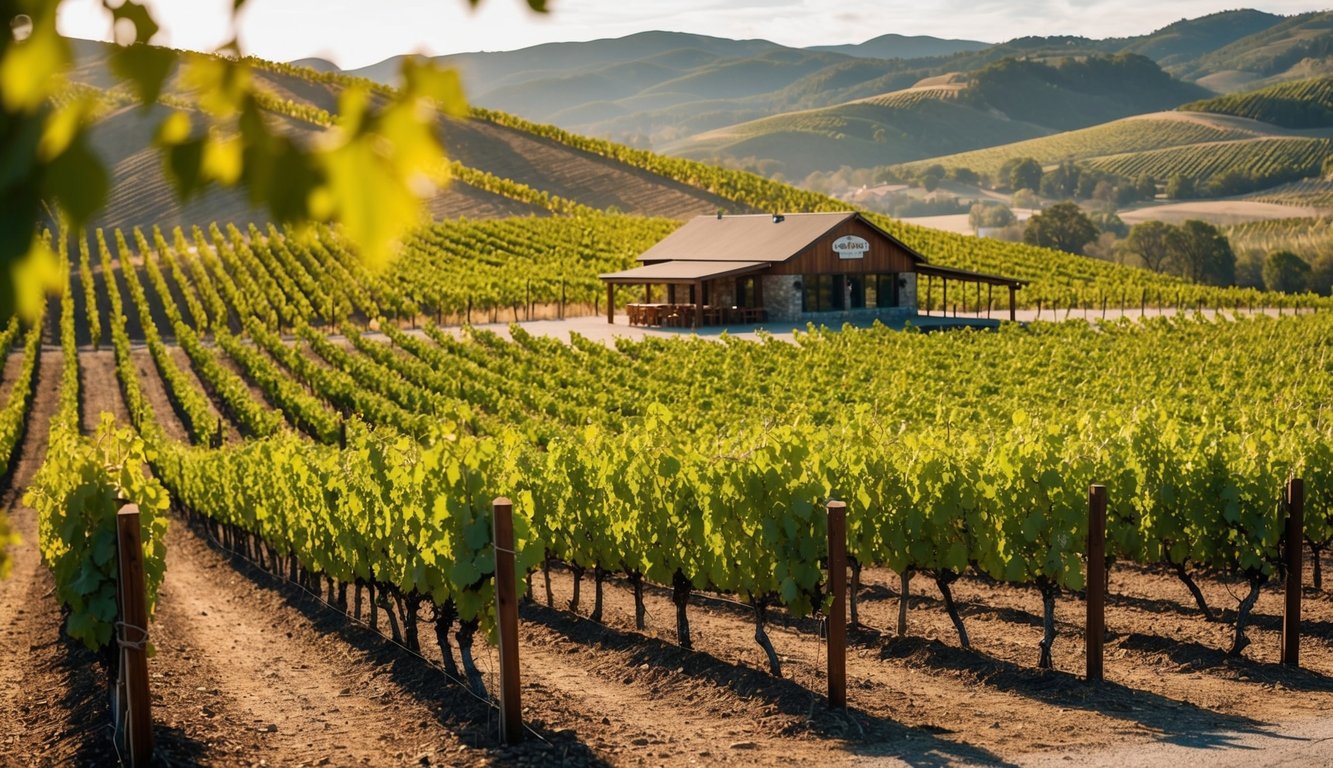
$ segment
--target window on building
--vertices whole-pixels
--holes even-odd
[[[841,281],[846,285],[843,292],[846,297],[848,309],[862,309],[867,306],[866,291],[867,283],[874,279],[873,275],[852,274],[843,276]]]
[[[757,299],[756,277],[747,277],[737,278],[735,305],[742,308],[754,308],[758,306]]]
[[[830,311],[833,307],[833,294],[832,275],[822,274],[808,274],[802,276],[803,295],[802,302],[802,312],[817,312]]]
[[[866,275],[865,306],[879,308],[890,308],[899,306],[899,290],[897,274]]]

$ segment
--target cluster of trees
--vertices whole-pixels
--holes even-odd
[[[1195,219],[1176,225],[1158,221],[1143,222],[1129,229],[1115,214],[1097,213],[1089,214],[1073,203],[1060,203],[1034,215],[1020,228],[1008,208],[996,203],[977,203],[968,217],[974,228],[990,227],[1001,228],[1000,237],[1020,231],[1023,242],[1122,263],[1134,264],[1157,272],[1173,274],[1203,285],[1247,287],[1286,292],[1313,292],[1325,295],[1333,294],[1333,254],[1323,254],[1309,262],[1290,250],[1255,251],[1236,254],[1225,234],[1217,226]]]
[[[991,182],[992,188],[1017,192],[1026,190],[1037,193],[1044,197],[1069,200],[1094,200],[1118,207],[1142,200],[1153,200],[1157,189],[1157,181],[1146,173],[1132,179],[1107,172],[1082,167],[1071,161],[1065,161],[1048,171],[1034,158],[1010,158],[999,169]]]
[[[1233,170],[1209,176],[1203,180],[1181,174],[1175,174],[1168,178],[1164,192],[1166,198],[1176,200],[1227,197],[1246,194],[1308,177],[1305,168],[1294,168],[1287,171],[1256,174],[1238,170]]]
[[[1123,243],[1124,252],[1134,255],[1145,267],[1154,271],[1176,274],[1195,282],[1220,286],[1233,285],[1236,281],[1236,257],[1227,238],[1217,227],[1202,221],[1191,220],[1177,226],[1158,221],[1144,222],[1133,227]]]
[[[1333,253],[1323,253],[1308,259],[1290,250],[1280,248],[1268,252],[1252,251],[1238,255],[1236,268],[1238,285],[1278,291],[1295,292],[1307,291],[1327,296],[1333,295]]]

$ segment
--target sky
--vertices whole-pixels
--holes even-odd
[[[1326,9],[1309,3],[1284,1],[1146,0],[853,0],[548,0],[549,14],[530,13],[525,0],[482,0],[474,11],[467,0],[248,0],[237,20],[243,52],[283,62],[316,55],[348,69],[366,66],[398,54],[511,50],[547,42],[593,40],[651,30],[681,31],[738,39],[761,38],[793,47],[855,43],[889,33],[1000,42],[1027,35],[1080,35],[1095,38],[1120,37],[1147,33],[1183,18],[1193,18],[1236,7],[1248,7],[1283,15]],[[211,51],[232,38],[231,0],[147,0],[163,30],[152,42],[179,48]],[[59,13],[59,27],[66,36],[110,40],[110,18],[99,0],[63,0]]]

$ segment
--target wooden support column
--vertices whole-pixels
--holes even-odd
[[[116,518],[118,553],[118,587],[120,602],[120,620],[116,630],[124,687],[117,692],[122,705],[124,736],[129,766],[136,768],[149,765],[153,751],[153,738],[147,652],[148,622],[146,584],[141,534],[140,511],[136,505],[128,504],[119,510]]]
[[[607,282],[607,319],[609,324],[614,324],[615,306],[615,284],[611,282]]]
[[[703,281],[696,281],[693,287],[694,309],[694,326],[696,329],[702,327],[703,323]]]
[[[1016,321],[1016,286],[1010,284],[1009,289],[1009,318],[1011,322]]]
[[[947,278],[942,278],[942,317],[948,317],[948,283]]]
[[[1286,497],[1285,563],[1286,571],[1285,600],[1280,661],[1283,665],[1299,667],[1299,654],[1301,599],[1303,568],[1302,555],[1303,539],[1304,479],[1294,478],[1289,481]]]
[[[845,502],[830,501],[827,506],[829,590],[833,600],[827,620],[827,652],[828,702],[830,708],[841,709],[846,707],[846,574],[847,569],[845,521]]]
[[[993,301],[993,284],[987,284],[987,293],[986,316],[988,320],[990,318],[991,308]]]
[[[925,307],[925,314],[929,315],[930,304],[933,286],[933,276],[927,274],[927,287]]]
[[[508,498],[500,497],[493,501],[493,538],[495,570],[495,594],[497,614],[500,663],[500,724],[502,738],[507,745],[521,742],[523,733],[520,697],[520,673],[517,622],[517,581],[514,568],[514,541],[512,519],[512,504]]]

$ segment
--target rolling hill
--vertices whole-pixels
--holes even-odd
[[[1123,54],[1144,55],[1187,83],[1207,78],[1209,90],[1234,90],[1269,80],[1303,77],[1294,65],[1280,72],[1258,52],[1305,51],[1307,69],[1321,68],[1319,13],[1288,18],[1254,10],[1235,10],[1180,21],[1141,36],[1100,40],[1071,36],[1026,37],[991,46],[973,41],[883,35],[859,44],[793,49],[762,40],[733,40],[683,33],[647,32],[621,38],[537,46],[516,51],[457,54],[436,59],[461,71],[472,103],[583,133],[658,149],[673,147],[700,134],[777,115],[835,106],[908,88],[920,81],[956,72],[971,74],[1007,60],[1039,61]],[[386,84],[397,70],[397,58],[352,72]],[[1005,110],[1011,118],[1046,125],[1044,121]],[[1199,91],[1181,101],[1200,99],[1208,92]],[[864,148],[852,148],[852,158],[864,154]],[[812,138],[821,148],[828,142]]]
[[[1066,161],[1132,178],[1144,173],[1160,182],[1177,175],[1192,179],[1200,188],[1214,183],[1225,196],[1318,176],[1333,149],[1333,76],[1277,84],[1250,92],[1215,97],[1186,104],[1175,111],[1139,115],[1075,131],[904,164],[894,170],[909,175],[933,164],[993,174],[1008,160],[1031,157],[1047,168]],[[1304,197],[1294,193],[1274,193],[1284,198]]]
[[[1143,56],[1124,54],[1115,56],[1066,59],[1051,63],[1006,59],[970,75],[958,74],[924,80],[913,87],[825,108],[789,113],[712,131],[664,147],[668,152],[698,159],[718,160],[756,158],[765,170],[799,180],[814,171],[831,171],[843,166],[868,168],[1038,137],[1125,116],[1171,107],[1203,92],[1202,88],[1174,80]]]
[[[812,46],[807,50],[828,52],[875,59],[916,59],[948,56],[958,53],[988,49],[991,44],[978,41],[946,39],[929,36],[908,36],[892,33],[876,37],[859,44]]]
[[[1250,92],[1226,95],[1184,105],[1181,110],[1231,115],[1253,119],[1292,129],[1324,128],[1333,126],[1333,75],[1281,83]]]
[[[1130,117],[1074,131],[1070,131],[1031,140],[968,152],[931,158],[903,165],[904,170],[911,171],[937,163],[949,168],[967,168],[984,173],[993,173],[1009,159],[1030,157],[1047,167],[1069,160],[1078,161],[1200,145],[1278,138],[1309,138],[1299,133],[1249,119],[1205,113],[1168,111]]]

